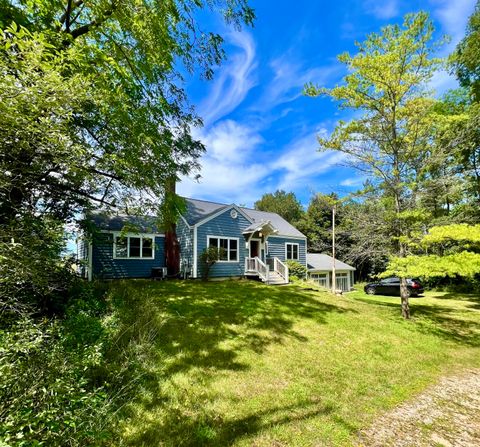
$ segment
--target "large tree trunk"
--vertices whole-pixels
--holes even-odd
[[[167,272],[169,276],[178,276],[180,269],[180,248],[176,233],[176,212],[168,207],[173,207],[175,203],[176,185],[176,178],[171,178],[168,182],[165,189],[165,206],[164,213],[165,237],[165,251]]]

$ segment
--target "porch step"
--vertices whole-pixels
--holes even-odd
[[[279,273],[275,272],[269,272],[269,277],[268,284],[271,285],[275,285],[286,284],[285,280]]]

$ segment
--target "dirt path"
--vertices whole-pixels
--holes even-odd
[[[429,446],[442,447],[480,447],[480,369],[466,371],[459,375],[442,378],[438,384],[425,391],[413,401],[404,404],[381,417],[368,429],[361,433],[358,446],[378,447],[385,447],[389,446],[402,447],[412,446],[419,447]]]

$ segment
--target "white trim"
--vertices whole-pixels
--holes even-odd
[[[210,245],[210,239],[223,239],[228,240],[227,255],[228,260],[218,260],[215,262],[220,263],[231,263],[231,264],[240,262],[240,249],[239,238],[225,236],[215,235],[207,235],[207,243],[206,247],[208,248]],[[234,239],[237,243],[237,259],[232,261],[231,259],[230,261],[230,241]]]
[[[87,277],[88,281],[92,281],[93,277],[93,245],[91,239],[88,243],[88,258]]]
[[[112,232],[113,236],[113,251],[112,255],[113,259],[120,260],[155,260],[155,234],[140,233],[142,234],[132,233]],[[122,237],[127,238],[127,256],[116,256],[116,241],[117,237]],[[140,238],[140,256],[136,257],[130,256],[130,238]],[[152,239],[152,257],[143,257],[143,239]]]
[[[197,278],[198,254],[197,246],[197,227],[195,224],[193,227],[193,278]]]
[[[180,218],[182,218],[182,219],[189,229],[191,229],[194,227],[190,225],[186,219],[182,214],[179,214]]]
[[[233,205],[227,205],[220,209],[216,212],[213,214],[208,216],[202,220],[198,221],[195,225],[196,226],[200,226],[206,223],[222,214],[230,209],[235,209],[239,213],[243,215],[250,223],[253,223],[253,220],[245,213],[238,207],[236,205],[232,204]]]
[[[287,261],[289,260],[300,261],[300,244],[292,242],[285,242],[285,260]],[[288,258],[287,255],[287,245],[296,245],[297,247],[297,257],[295,258]],[[292,256],[293,254],[293,248],[292,250]]]
[[[273,238],[277,237],[280,238],[293,239],[302,240],[306,241],[308,239],[304,236],[295,236],[279,234],[275,233],[268,236]]]

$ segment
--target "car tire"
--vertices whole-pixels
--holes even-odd
[[[374,287],[369,287],[366,289],[366,293],[369,295],[375,295],[376,293],[376,291]]]

